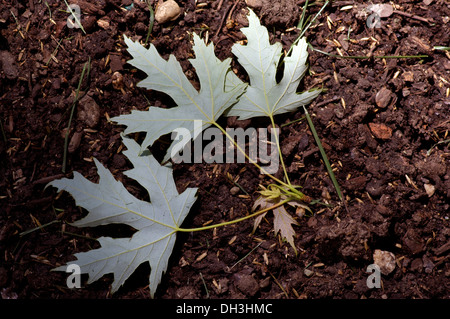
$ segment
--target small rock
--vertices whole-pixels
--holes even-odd
[[[314,274],[314,271],[308,269],[304,269],[304,272],[305,276],[310,277]]]
[[[414,82],[414,73],[410,71],[409,71],[402,73],[402,78],[403,76],[404,81],[409,82]]]
[[[261,0],[245,0],[246,5],[251,8],[257,9],[261,8],[263,4]]]
[[[110,57],[110,67],[112,72],[114,73],[118,71],[122,71],[123,69],[123,64],[121,58],[121,56],[113,54],[111,54]]]
[[[369,123],[369,127],[372,133],[376,138],[386,140],[386,139],[390,139],[392,136],[392,129],[385,125],[386,124],[374,123]]]
[[[389,104],[392,98],[392,92],[384,87],[376,94],[375,99],[377,106],[381,108],[386,108]]]
[[[383,181],[376,179],[371,179],[366,186],[366,191],[372,196],[377,197],[383,194],[383,192],[385,188]]]
[[[93,129],[99,122],[100,118],[100,108],[93,98],[88,95],[85,95],[79,102],[78,115],[78,119],[83,122],[88,126]]]
[[[0,51],[0,66],[1,66],[4,73],[8,79],[15,79],[19,76],[19,71],[16,65],[15,61],[15,57],[8,51]]]
[[[68,152],[71,153],[75,152],[78,148],[80,146],[82,137],[83,135],[83,131],[79,131],[81,132],[75,132],[72,137],[69,143],[68,148]]]
[[[435,265],[434,264],[425,254],[422,259],[423,262],[423,266],[425,270],[425,273],[432,273],[433,269]]]
[[[236,116],[229,116],[231,117],[227,117],[227,126],[230,127],[237,128],[241,128],[245,130],[251,123],[251,119],[242,120],[238,120]]]
[[[376,249],[373,255],[373,259],[375,264],[379,266],[382,274],[387,275],[391,273],[395,268],[396,267],[395,256],[394,254],[388,251],[384,251],[382,250]]]
[[[284,142],[281,149],[283,155],[285,156],[289,156],[292,152],[295,147],[300,141],[301,140],[303,135],[299,133],[297,134],[289,135],[288,138],[283,141]]]
[[[103,29],[105,30],[109,29],[110,25],[110,18],[108,16],[104,16],[106,17],[103,17],[98,20],[97,21],[98,26]]]
[[[435,191],[435,186],[430,184],[424,184],[424,187],[426,192],[428,196],[428,197],[432,197],[434,195]]]
[[[126,161],[123,155],[121,154],[115,154],[113,158],[113,162],[114,168],[121,168],[125,166],[126,165]]]
[[[261,281],[259,285],[261,289],[267,288],[270,284],[271,280],[271,277],[267,277]]]
[[[12,288],[10,287],[6,287],[8,288],[4,288],[0,291],[0,295],[1,299],[18,299],[18,294],[16,292],[12,291]]]
[[[298,144],[298,151],[300,152],[305,151],[309,144],[309,137],[306,133],[304,134],[303,134]]]
[[[181,14],[181,10],[178,4],[173,0],[169,0],[157,5],[155,13],[155,19],[158,23],[162,24],[167,22],[176,20],[180,15]]]
[[[122,90],[123,88],[123,75],[119,72],[117,71],[113,73],[111,80],[113,88],[117,90]]]
[[[240,188],[236,186],[232,187],[230,190],[230,194],[232,195],[236,195],[240,190]]]

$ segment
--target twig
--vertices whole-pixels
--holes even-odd
[[[338,96],[336,96],[332,98],[321,102],[316,104],[315,107],[320,107],[327,104],[340,100],[340,97]]]
[[[227,18],[228,20],[230,19],[233,12],[239,2],[239,0],[236,0],[229,13],[228,14]]]
[[[224,23],[226,18],[230,18],[232,13],[237,5],[239,1],[240,0],[236,0],[234,4],[235,5],[230,6],[226,9],[224,14],[222,17],[221,21],[217,30],[213,37],[213,40],[216,40],[217,37],[222,28],[223,24]]]
[[[145,46],[147,45],[149,38],[153,28],[154,22],[155,17],[153,8],[150,3],[150,0],[147,0],[147,2],[150,13],[149,27],[147,35],[145,42]]]
[[[283,292],[287,299],[288,298],[289,298],[287,291],[285,289],[272,273],[268,270],[267,270],[271,277],[273,278],[275,282],[280,288]]]
[[[220,0],[216,10],[219,11],[220,11],[221,8],[224,0]]]
[[[395,10],[392,12],[394,13],[411,18],[411,19],[415,19],[429,24],[432,25],[434,24],[434,21],[431,21],[425,18],[415,15],[401,11]]]

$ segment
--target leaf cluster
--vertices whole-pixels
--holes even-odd
[[[168,261],[173,249],[177,233],[195,201],[197,189],[189,188],[179,195],[172,174],[172,169],[169,164],[161,165],[147,149],[162,136],[182,128],[189,130],[193,139],[200,133],[194,129],[194,121],[202,120],[202,130],[210,126],[215,126],[226,132],[216,121],[223,115],[245,119],[262,116],[269,117],[273,123],[275,115],[293,111],[307,104],[322,91],[318,90],[297,93],[298,85],[306,70],[307,50],[306,40],[302,38],[292,48],[290,56],[284,56],[284,67],[282,79],[277,83],[276,76],[282,55],[281,43],[270,44],[267,29],[261,25],[256,15],[250,10],[249,17],[249,27],[241,29],[247,38],[247,44],[234,44],[232,51],[249,76],[250,83],[244,83],[230,68],[231,58],[221,61],[215,56],[213,44],[206,45],[195,33],[193,38],[195,58],[190,61],[196,71],[200,84],[200,90],[195,89],[183,72],[181,67],[172,54],[168,60],[163,59],[151,43],[148,49],[124,36],[129,52],[134,58],[128,62],[148,75],[138,86],[168,94],[178,105],[170,109],[151,107],[146,111],[133,110],[130,114],[121,115],[111,120],[126,127],[122,138],[126,149],[123,153],[135,167],[124,174],[134,179],[147,191],[151,201],[143,201],[130,194],[122,183],[117,180],[102,164],[95,160],[100,181],[94,184],[75,171],[72,179],[63,178],[49,183],[60,191],[65,190],[73,196],[77,205],[89,211],[88,216],[72,224],[79,227],[89,227],[116,223],[129,225],[137,231],[129,238],[99,237],[100,248],[76,254],[76,260],[67,264],[79,264],[82,273],[88,273],[90,283],[109,273],[114,273],[112,292],[116,291],[142,262],[149,262],[151,269],[149,280],[150,294],[154,295],[164,273],[167,269]],[[278,186],[263,190],[253,208],[261,207],[264,213],[273,207],[275,228],[294,248],[292,224],[297,224],[282,205],[286,203],[298,207],[305,206],[298,203],[301,194],[292,184],[277,180],[285,187]],[[141,145],[126,136],[136,132],[146,133]],[[172,144],[167,152],[165,159],[185,145],[181,143]],[[255,224],[255,228],[264,215],[260,214]],[[60,271],[66,270],[66,265],[54,269]]]

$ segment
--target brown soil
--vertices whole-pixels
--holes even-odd
[[[428,152],[437,142],[449,139],[450,120],[450,55],[431,48],[450,45],[450,4],[445,0],[425,1],[400,0],[397,12],[381,20],[382,28],[368,29],[362,6],[340,10],[354,1],[333,1],[306,35],[312,47],[334,54],[370,56],[427,54],[425,59],[342,59],[311,51],[309,60],[311,71],[305,78],[301,89],[322,86],[328,90],[308,107],[346,199],[347,209],[339,202],[306,121],[283,126],[281,137],[289,170],[293,182],[303,186],[305,194],[328,202],[332,207],[314,206],[315,216],[299,218],[295,241],[299,254],[273,234],[271,214],[252,236],[252,220],[219,229],[180,235],[155,298],[450,298],[450,227],[450,144],[441,143]],[[72,259],[72,254],[98,246],[94,238],[102,236],[128,236],[131,230],[122,227],[74,228],[67,224],[83,215],[68,194],[57,195],[52,188],[43,189],[49,181],[77,171],[92,180],[97,180],[92,158],[97,158],[138,195],[140,190],[120,173],[131,167],[121,152],[120,127],[108,122],[107,118],[152,105],[162,107],[172,105],[172,101],[162,94],[135,88],[142,75],[129,65],[122,34],[145,40],[149,17],[148,7],[139,1],[128,11],[131,0],[102,0],[93,5],[79,0],[82,10],[82,20],[86,33],[66,26],[67,15],[62,1],[2,1],[0,12],[0,242],[0,292],[2,298],[148,298],[148,265],[142,265],[115,295],[108,293],[113,276],[106,276],[91,285],[72,290],[66,287],[66,274],[49,270]],[[199,198],[183,227],[198,227],[208,222],[216,223],[247,215],[257,195],[258,184],[267,182],[252,166],[240,164],[175,165],[175,178],[180,188],[199,187]],[[245,1],[196,1],[177,1],[184,11],[180,19],[166,25],[155,23],[150,40],[164,57],[174,53],[190,78],[195,81],[194,73],[188,61],[192,54],[190,32],[197,32],[213,41],[220,59],[231,57],[230,45],[244,38],[239,30],[246,22]],[[293,10],[275,11],[265,4],[256,11],[269,28],[273,41],[280,41],[287,50],[298,35],[296,25],[304,1],[283,1]],[[90,56],[92,65],[89,81],[83,81],[83,97],[100,107],[99,118],[81,118],[77,107],[70,135],[73,143],[68,159],[67,174],[62,173],[64,134],[81,71]],[[392,273],[382,276],[382,288],[368,289],[366,267],[372,263],[375,248],[395,253],[396,267]],[[251,196],[233,192],[227,173],[239,178],[239,183]],[[112,77],[116,71],[123,75],[123,89],[114,88]],[[300,112],[277,118],[279,124],[287,123],[304,115]],[[264,121],[253,120],[250,126],[268,125]],[[313,5],[308,13],[315,14],[320,8]]]

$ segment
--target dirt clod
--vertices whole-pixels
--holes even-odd
[[[256,295],[260,289],[259,285],[257,281],[251,274],[246,274],[245,272],[243,273],[238,273],[234,275],[235,280],[237,288],[248,297],[252,297]]]

